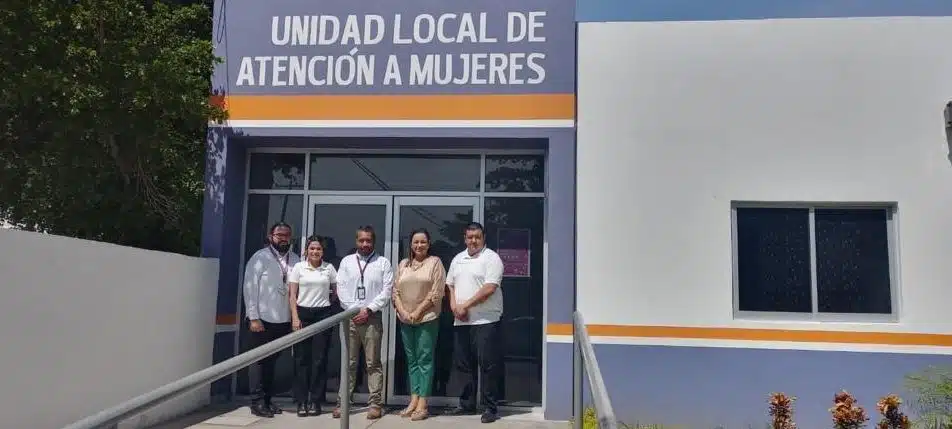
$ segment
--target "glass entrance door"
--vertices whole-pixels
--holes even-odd
[[[319,235],[326,237],[325,260],[338,268],[341,260],[344,256],[355,252],[356,240],[356,228],[367,225],[374,227],[376,237],[375,251],[382,255],[390,255],[392,250],[391,233],[393,222],[393,197],[387,196],[310,196],[306,236]],[[340,378],[340,335],[333,335],[328,357],[328,380],[326,389],[328,401],[336,401]],[[368,398],[363,365],[358,365],[355,396],[356,402],[366,402]],[[389,341],[386,328],[382,343],[386,345]],[[302,248],[306,240],[301,239]],[[362,354],[359,362],[363,362]]]
[[[409,254],[409,232],[421,228],[426,229],[431,235],[430,254],[440,257],[447,271],[454,256],[465,248],[463,229],[467,224],[480,219],[479,197],[395,197],[393,208],[393,263],[395,267]],[[452,354],[453,350],[453,319],[448,300],[444,297],[440,319],[440,328],[435,354],[435,371],[432,397],[429,401],[431,405],[456,405],[458,399],[446,397],[459,395],[462,387],[460,377],[453,376]],[[399,331],[401,323],[391,310],[389,317],[389,337],[387,367],[387,402],[393,404],[407,404],[409,400],[409,388],[404,349]]]
[[[401,260],[408,256],[410,232],[421,227],[431,234],[431,254],[440,257],[447,271],[454,256],[465,248],[462,229],[470,222],[480,220],[481,209],[479,197],[412,197],[331,195],[309,197],[306,236],[319,235],[326,237],[328,243],[324,258],[337,267],[344,256],[354,252],[356,231],[358,226],[371,225],[377,233],[376,251],[383,255],[387,255],[395,269]],[[444,298],[440,320],[440,333],[437,341],[433,396],[429,403],[436,406],[457,404],[454,397],[462,391],[461,378],[454,376],[452,363],[453,343],[453,320],[448,301]],[[385,331],[382,341],[386,351],[384,355],[386,402],[390,404],[406,404],[409,400],[409,388],[404,349],[399,333],[400,323],[389,306],[384,312]],[[327,399],[336,401],[340,374],[340,350],[339,335],[334,335],[328,357],[328,372]],[[358,365],[355,400],[362,403],[368,399],[363,365]]]

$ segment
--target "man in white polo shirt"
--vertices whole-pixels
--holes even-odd
[[[375,252],[375,230],[370,226],[362,226],[357,229],[356,238],[357,251],[353,254],[345,256],[338,265],[337,286],[338,297],[344,309],[359,307],[360,311],[352,320],[349,331],[341,335],[341,341],[348,341],[349,358],[350,392],[340,392],[338,402],[343,395],[353,395],[360,348],[364,349],[369,399],[367,418],[372,420],[379,419],[383,414],[383,370],[381,360],[381,344],[383,329],[381,311],[389,305],[394,279],[392,266],[389,260]],[[339,405],[332,412],[333,418],[340,418],[341,412]]]
[[[299,256],[290,250],[291,228],[287,223],[279,222],[271,227],[268,236],[268,245],[254,253],[247,263],[244,276],[243,296],[250,334],[250,347],[254,348],[266,344],[291,332],[287,280],[287,275],[291,267],[300,261]],[[251,410],[254,415],[262,417],[271,417],[283,411],[271,402],[274,392],[274,374],[279,352],[259,361],[260,375],[258,385],[252,394]]]
[[[448,413],[454,415],[476,414],[477,410],[477,395],[483,411],[481,418],[481,423],[491,423],[498,419],[497,401],[499,397],[498,389],[502,375],[502,351],[500,321],[503,311],[503,293],[500,288],[503,274],[503,262],[497,253],[485,247],[485,236],[483,226],[476,222],[468,224],[464,231],[467,249],[454,257],[446,278],[454,320],[454,367],[466,377],[466,383],[460,396],[460,405]],[[481,385],[481,395],[477,394],[477,387]]]

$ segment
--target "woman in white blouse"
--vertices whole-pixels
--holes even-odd
[[[295,331],[333,315],[332,300],[337,281],[337,273],[333,265],[323,260],[325,241],[323,237],[312,236],[307,239],[304,260],[295,264],[288,275],[288,282],[292,327]],[[301,417],[321,414],[320,402],[323,398],[327,376],[326,358],[333,330],[326,330],[293,346],[293,353],[296,367],[293,389],[295,399],[297,403],[297,415]]]

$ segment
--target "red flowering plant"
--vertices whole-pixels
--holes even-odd
[[[865,426],[868,418],[864,409],[856,403],[856,399],[852,395],[845,391],[841,391],[834,396],[834,407],[830,408],[835,429],[859,429]]]
[[[795,429],[796,425],[793,420],[793,403],[797,398],[788,396],[783,393],[771,393],[769,403],[769,414],[772,418],[771,429]]]
[[[908,417],[900,411],[900,406],[903,402],[896,394],[890,394],[880,399],[877,403],[877,409],[883,417],[877,425],[877,429],[909,429],[911,425]]]

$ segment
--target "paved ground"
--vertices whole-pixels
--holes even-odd
[[[328,412],[319,416],[302,418],[296,416],[289,405],[285,405],[286,412],[271,419],[259,418],[251,415],[247,407],[216,407],[203,410],[175,421],[157,426],[152,429],[237,429],[241,428],[258,429],[340,429],[340,421],[332,418]],[[511,413],[492,424],[481,424],[478,416],[450,417],[437,415],[423,421],[412,422],[391,413],[376,421],[366,420],[365,408],[355,408],[349,423],[351,429],[433,429],[451,426],[456,429],[570,429],[567,422],[544,421],[540,416],[530,413]]]

